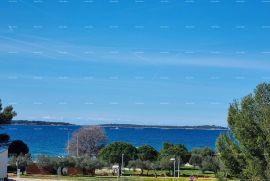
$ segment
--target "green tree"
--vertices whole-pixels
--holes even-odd
[[[152,170],[154,170],[155,173],[156,171],[155,172],[156,167],[156,163],[155,165],[156,161],[152,162],[148,160],[146,161],[144,161],[145,170],[147,170],[147,177],[149,175],[149,171]]]
[[[67,167],[75,167],[77,163],[77,157],[68,156],[66,157],[59,157],[57,158],[58,162],[58,166],[62,168]],[[54,156],[53,158],[55,158]]]
[[[170,160],[170,157],[165,157],[161,158],[158,162],[159,166],[159,169],[167,171],[168,169],[170,172],[171,177],[173,174],[173,169],[174,165],[173,161]],[[166,174],[167,176],[170,174]]]
[[[79,157],[69,157],[71,156],[65,157],[59,157],[53,156],[41,155],[37,157],[37,162],[36,162],[38,166],[51,173],[51,174],[55,174],[58,172],[59,174],[63,174],[63,168],[74,167],[78,165],[79,161],[81,161]]]
[[[8,106],[4,108],[3,107],[1,99],[0,100],[0,125],[10,124],[12,119],[17,115],[15,111],[14,111],[12,106]],[[4,134],[0,134],[0,144],[4,144],[8,143],[10,137],[8,136],[10,135]],[[0,127],[1,129],[1,125]]]
[[[207,156],[203,157],[203,159],[201,165],[201,169],[203,172],[208,171],[212,171],[216,174],[219,170],[220,169],[219,165],[219,161],[217,157],[215,156]]]
[[[159,158],[172,158],[172,157],[176,158],[180,157],[180,158],[182,161],[182,163],[186,163],[188,162],[190,158],[190,154],[185,146],[186,145],[180,144],[174,144],[176,145],[169,143],[164,143],[159,155]]]
[[[18,156],[22,154],[23,155],[27,154],[28,152],[29,154],[29,149],[27,145],[28,144],[26,144],[21,140],[16,140],[12,141],[8,148],[9,155],[13,155]]]
[[[6,134],[0,134],[0,144],[3,143],[8,143],[10,139],[10,136]]]
[[[139,159],[136,160],[133,160],[129,161],[128,166],[128,168],[131,168],[135,170],[135,169],[139,168],[141,171],[140,175],[143,175],[144,174],[144,170],[147,170],[147,176],[150,170],[154,170],[155,169],[154,164],[154,162],[150,162],[149,160],[145,161],[143,161]]]
[[[28,165],[32,163],[32,160],[30,155],[28,154],[25,155],[13,156],[10,158],[9,159],[9,164],[12,168],[16,169],[18,168],[20,169],[22,173],[24,173]]]
[[[129,161],[128,167],[133,169],[140,168],[141,170],[141,175],[143,175],[144,170],[147,170],[147,176],[150,169],[151,170],[153,166],[151,163],[152,162],[157,160],[158,155],[158,151],[155,150],[152,146],[148,145],[143,145],[137,149],[137,155],[138,159],[137,160],[133,160]]]
[[[220,159],[224,164],[228,170],[232,171],[237,165],[238,175],[255,181],[258,180],[266,180],[270,179],[270,106],[270,84],[263,83],[258,85],[252,94],[246,95],[240,102],[236,101],[229,105],[228,118],[228,125],[234,139],[233,141],[227,136],[221,135],[217,141],[217,148]],[[228,162],[236,163],[236,165],[229,165]],[[232,154],[229,156],[225,156],[226,153]]]
[[[135,169],[134,170],[138,168],[141,169],[141,173],[139,174],[143,175],[144,168],[145,169],[147,169],[146,166],[145,162],[139,159],[135,160],[133,160],[129,161],[128,165],[128,169],[129,168]]]
[[[135,160],[137,157],[137,149],[132,145],[128,143],[122,142],[115,142],[105,146],[100,150],[99,154],[99,158],[110,164],[118,164],[121,172],[122,162],[122,154],[124,155],[123,157],[123,161],[124,165],[122,166],[126,166],[130,160]]]
[[[198,154],[194,151],[192,151],[191,156],[189,162],[194,168],[197,167],[201,167],[202,160],[202,156],[199,154]]]
[[[59,159],[58,157],[54,157],[43,155],[41,155],[37,157],[37,162],[36,162],[38,166],[51,173],[54,174],[56,173],[58,168],[59,168]]]
[[[139,159],[143,161],[153,161],[157,160],[158,155],[158,151],[153,148],[152,146],[148,145],[142,145],[144,146],[140,146],[137,150],[138,159]]]
[[[11,105],[4,108],[3,107],[1,99],[0,100],[0,125],[3,124],[10,124],[11,120],[18,114],[13,110],[13,107]]]
[[[206,159],[207,157],[211,158],[214,157],[215,153],[214,151],[209,148],[205,147],[206,148],[194,148],[191,153],[191,157],[190,158],[189,163],[195,167],[198,166],[196,167],[202,168],[202,165],[203,161],[207,161],[203,159]]]
[[[243,170],[245,167],[245,158],[244,158],[238,145],[237,145],[231,140],[227,134],[221,134],[218,138],[216,142],[216,150],[219,158],[224,166],[223,171],[224,172],[231,176],[242,177],[243,177]]]
[[[89,175],[94,176],[95,174],[95,170],[98,169],[102,168],[103,164],[102,162],[97,159],[94,159],[90,157],[86,156],[78,158],[77,157],[76,163],[76,167],[80,169],[83,173],[85,175]]]

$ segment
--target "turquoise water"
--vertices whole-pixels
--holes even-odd
[[[190,150],[195,147],[202,147],[207,146],[213,148],[215,147],[215,141],[219,134],[226,131],[218,130],[207,130],[173,129],[147,128],[140,129],[132,128],[121,128],[117,129],[111,128],[104,128],[108,138],[108,143],[116,141],[123,141],[128,142],[136,146],[140,146],[144,144],[150,144],[158,150],[160,150],[163,142],[168,142],[180,144],[184,144]],[[68,137],[74,131],[80,127],[78,126],[30,126],[14,125],[4,126],[4,129],[0,129],[0,133],[6,133],[10,135],[12,140],[20,139],[27,143],[30,149],[31,154],[34,156],[41,154],[56,155],[66,155],[65,147],[67,143]]]

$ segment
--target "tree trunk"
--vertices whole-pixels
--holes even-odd
[[[156,179],[157,177],[156,168],[155,170],[154,168],[154,173]]]
[[[119,165],[119,175],[123,174],[122,173],[122,163],[117,164]]]
[[[143,171],[145,170],[141,169],[141,174],[139,175],[143,175]]]

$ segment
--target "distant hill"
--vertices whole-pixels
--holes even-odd
[[[21,120],[13,120],[11,123],[11,124],[16,125],[44,125],[59,126],[64,126],[75,125],[73,124],[72,124],[64,122],[57,122],[41,121],[37,121]]]
[[[208,125],[190,126],[176,126],[152,125],[145,125],[127,124],[102,124],[98,126],[105,127],[122,128],[155,128],[172,129],[188,129],[205,130],[226,130],[229,128],[220,126],[212,125]]]

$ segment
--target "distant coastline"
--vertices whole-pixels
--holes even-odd
[[[123,128],[141,128],[139,129],[146,128],[151,128],[170,129],[183,129],[202,130],[226,130],[229,128],[220,126],[212,125],[207,125],[189,126],[179,126],[161,125],[147,125],[129,124],[98,124],[100,125],[95,125],[105,128],[116,128],[114,129]],[[14,120],[10,123],[13,125],[29,125],[48,126],[73,126],[76,124],[73,124],[65,122],[57,122],[49,121],[23,120]]]
[[[32,125],[47,126],[67,126],[76,125],[74,124],[73,124],[65,122],[58,122],[44,121],[28,120],[14,120],[10,123],[13,125]]]
[[[185,129],[202,130],[229,130],[227,129],[229,128],[220,126],[212,125],[207,125],[189,126],[179,126],[161,125],[146,125],[128,124],[101,124],[97,126],[99,126],[103,127],[118,128],[152,128],[169,129]]]

